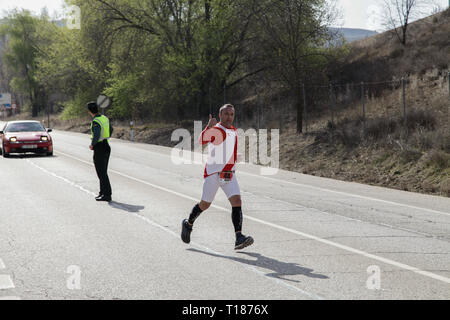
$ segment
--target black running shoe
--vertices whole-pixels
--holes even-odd
[[[249,246],[253,244],[254,240],[251,236],[246,236],[241,234],[236,240],[235,245],[235,250],[239,250]]]
[[[191,226],[188,222],[188,219],[184,219],[182,222],[182,226],[181,237],[182,241],[186,243],[190,243],[190,235],[192,231],[192,224]]]

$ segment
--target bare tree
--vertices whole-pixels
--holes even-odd
[[[404,45],[406,45],[407,39],[407,33],[410,22],[431,13],[430,9],[432,8],[436,1],[432,0],[382,0],[383,11],[382,23],[386,29],[393,31],[400,42]]]

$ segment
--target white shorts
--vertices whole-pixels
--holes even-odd
[[[233,176],[230,182],[220,182],[218,173],[214,173],[204,179],[202,198],[201,198],[204,202],[212,203],[219,187],[223,190],[226,195],[228,199],[233,196],[240,195],[240,189],[236,177],[236,173],[233,173]]]

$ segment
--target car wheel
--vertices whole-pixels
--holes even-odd
[[[53,156],[53,152],[49,152],[48,151],[47,156]]]

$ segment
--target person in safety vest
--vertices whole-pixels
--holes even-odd
[[[88,111],[93,119],[91,123],[91,144],[89,148],[94,151],[93,159],[97,175],[100,181],[100,190],[99,194],[95,199],[98,201],[105,201],[110,202],[112,199],[112,190],[107,172],[111,149],[109,144],[109,140],[113,131],[112,125],[111,125],[109,120],[106,116],[99,114],[97,102],[89,102],[87,105]]]

